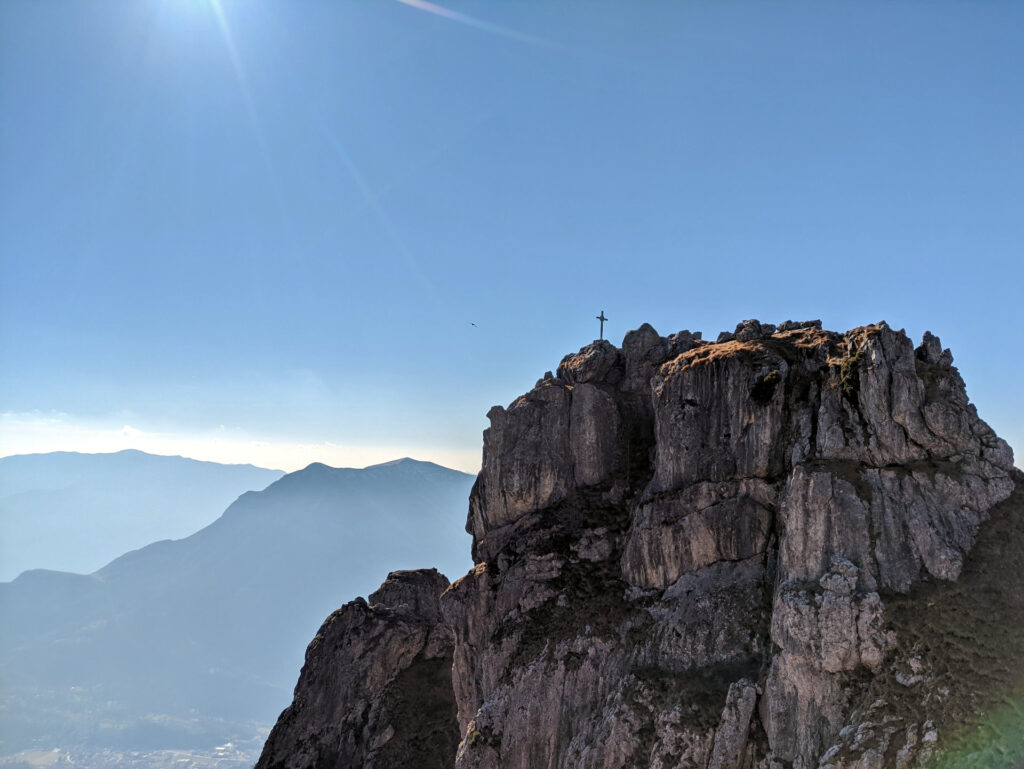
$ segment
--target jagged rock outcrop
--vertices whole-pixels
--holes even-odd
[[[368,601],[357,598],[329,616],[309,646],[292,705],[284,711],[268,739],[257,765],[258,769],[292,769],[318,767],[341,769],[393,769],[397,767],[450,768],[459,738],[451,679],[452,634],[441,621],[439,596],[449,583],[444,576],[432,570],[393,572]]]
[[[898,641],[886,627],[884,595],[905,593],[922,579],[956,580],[987,512],[1012,492],[1010,449],[978,419],[949,355],[930,334],[916,351],[906,336],[881,323],[842,334],[823,331],[819,322],[770,325],[747,321],[713,345],[685,332],[663,340],[649,326],[628,334],[620,351],[605,341],[585,348],[507,409],[494,409],[484,443],[484,465],[471,500],[469,521],[478,567],[447,591],[442,608],[456,634],[455,679],[463,737],[457,767],[737,766],[775,761],[796,767],[814,767],[846,724],[859,679],[879,672]],[[758,708],[733,706],[742,680],[745,700]],[[722,746],[739,733],[750,738],[728,750]]]
[[[997,705],[1024,696],[1024,639],[1024,483],[1008,447],[977,415],[948,351],[929,333],[916,349],[904,333],[881,323],[840,334],[823,330],[819,321],[766,324],[750,320],[712,344],[687,331],[663,338],[648,324],[626,335],[621,349],[601,340],[570,356],[509,407],[491,409],[480,476],[471,494],[468,521],[476,567],[443,592],[443,624],[454,637],[452,676],[460,743],[445,765],[465,769],[610,769],[617,767],[748,769],[874,769],[917,766],[956,744],[958,729]],[[952,634],[977,641],[951,644],[945,636],[968,613],[972,624]]]

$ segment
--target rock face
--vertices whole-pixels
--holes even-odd
[[[771,325],[746,320],[714,344],[686,331],[664,338],[647,325],[627,334],[620,349],[602,340],[580,350],[508,407],[491,409],[480,476],[471,494],[467,529],[473,536],[474,569],[443,592],[440,627],[430,601],[420,611],[454,640],[451,676],[460,738],[457,749],[439,745],[434,765],[470,769],[670,767],[794,769],[912,767],[955,745],[957,728],[995,704],[1024,695],[1019,669],[1024,660],[1024,485],[1009,448],[977,415],[948,351],[929,333],[916,349],[904,333],[881,323],[840,334],[822,330],[820,321]],[[984,634],[982,655],[948,645],[943,636],[965,611],[975,615],[958,636]],[[349,603],[352,636],[359,639],[367,607]],[[315,728],[347,733],[336,707]],[[365,744],[388,735],[386,727],[362,720]],[[303,670],[293,707],[281,719],[297,723]],[[377,766],[362,758],[323,766]],[[280,747],[274,755],[297,755],[299,747]]]
[[[327,618],[309,647],[292,705],[282,713],[256,766],[262,769],[289,769],[303,767],[334,767],[338,769],[412,767],[439,769],[450,767],[459,737],[451,680],[452,634],[440,621],[439,597],[449,581],[435,570],[392,572],[385,583],[371,596],[369,604],[361,598],[347,604]]]

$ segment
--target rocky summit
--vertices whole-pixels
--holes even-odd
[[[976,415],[949,352],[928,332],[919,346],[884,322],[839,333],[823,330],[819,321],[771,325],[747,320],[712,343],[686,331],[662,338],[649,324],[627,334],[620,348],[600,340],[571,355],[507,408],[493,407],[484,436],[483,465],[468,504],[475,568],[452,584],[434,571],[394,572],[368,603],[358,599],[330,616],[308,649],[294,699],[269,737],[258,768],[430,767],[464,769],[610,769],[621,767],[728,769],[899,769],[929,766],[1018,766],[1024,764],[1024,483],[1007,445]]]

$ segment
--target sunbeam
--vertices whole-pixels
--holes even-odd
[[[374,193],[354,162],[351,156],[335,132],[329,129],[320,116],[316,115],[315,120],[333,153],[339,158],[357,187],[364,202],[370,209],[388,238],[401,256],[407,268],[420,282],[437,307],[443,307],[435,287],[422,270],[419,263],[394,228],[379,201],[379,196]]]
[[[215,17],[236,77],[264,167],[270,179],[273,192],[281,215],[288,219],[287,210],[279,181],[279,177],[272,159],[267,139],[257,112],[249,83],[226,15],[220,0],[208,0]]]

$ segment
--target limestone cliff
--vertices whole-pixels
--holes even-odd
[[[256,765],[265,769],[296,769],[307,767],[346,769],[393,769],[397,767],[447,769],[459,739],[451,686],[452,635],[440,621],[439,597],[449,582],[434,569],[408,572],[393,572],[367,602],[360,598],[349,603],[328,617],[309,646],[292,705],[283,712]]]
[[[494,407],[484,438],[483,468],[471,495],[468,524],[476,567],[444,592],[439,609],[425,601],[419,622],[452,645],[451,693],[457,708],[458,749],[439,740],[431,766],[483,769],[670,767],[795,769],[917,767],[956,747],[968,726],[986,729],[985,715],[1010,706],[1011,731],[1024,729],[1019,711],[1024,657],[1024,485],[1007,446],[978,418],[949,354],[930,333],[916,350],[905,334],[882,323],[839,334],[822,330],[819,322],[766,325],[748,320],[713,344],[685,331],[663,339],[648,325],[626,335],[621,348],[599,341],[570,356],[506,409]],[[398,736],[397,726],[352,717],[352,707],[318,707],[311,670],[371,665],[380,680],[359,690],[371,711],[407,668],[383,653],[395,636],[387,629],[375,648],[318,648],[312,644],[293,704],[275,729],[260,765],[269,769],[271,745],[287,766],[376,766],[347,735],[382,749]],[[317,764],[300,742],[282,742],[283,733],[333,734],[345,748]],[[357,645],[361,624],[341,625],[338,644]],[[996,748],[1024,761],[1024,738]],[[341,609],[341,615],[373,611],[357,603]]]

